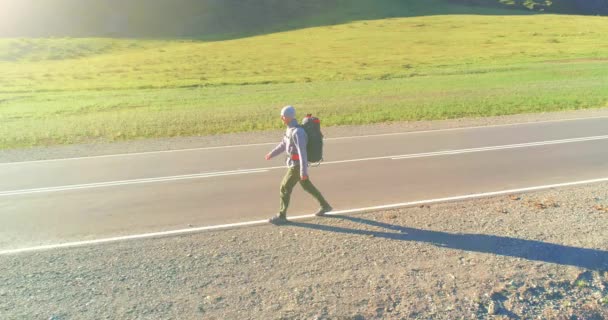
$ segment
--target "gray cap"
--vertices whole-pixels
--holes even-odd
[[[281,116],[287,117],[290,118],[295,118],[296,114],[296,111],[294,107],[290,105],[286,106],[281,110]]]

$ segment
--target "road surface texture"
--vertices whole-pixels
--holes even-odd
[[[254,144],[231,147],[208,148],[45,161],[6,163],[0,165],[0,251],[75,241],[116,237],[265,219],[276,213],[278,206],[278,188],[284,172],[284,156],[269,162],[263,159],[274,144]],[[310,170],[311,178],[337,211],[480,193],[570,182],[608,177],[608,118],[590,119],[490,127],[334,138],[326,140],[325,163]],[[288,215],[295,216],[313,213],[318,205],[297,186]]]
[[[608,148],[608,118],[598,117],[577,120],[331,138],[326,141],[325,163],[310,170],[311,178],[335,207],[337,216],[313,219],[300,219],[317,208],[308,195],[296,188],[289,216],[296,218],[290,225],[278,227],[257,223],[277,212],[279,183],[284,171],[282,159],[263,161],[272,143],[9,163],[0,164],[0,270],[0,318],[80,319],[85,318],[181,319],[186,318],[314,318],[485,318],[489,315],[508,318],[571,317],[602,319],[608,306]],[[201,227],[250,222],[261,225],[192,233]],[[443,199],[466,200],[462,202],[436,203]],[[82,241],[90,241],[87,245],[69,247]],[[494,197],[474,199],[482,194]]]

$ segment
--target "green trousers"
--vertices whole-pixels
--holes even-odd
[[[312,183],[309,179],[302,181],[300,178],[300,166],[295,166],[289,168],[287,172],[282,181],[280,189],[280,214],[285,216],[289,205],[291,194],[295,185],[299,182],[305,191],[311,194],[319,203],[324,209],[330,206],[320,192]]]

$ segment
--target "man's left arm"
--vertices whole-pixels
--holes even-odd
[[[296,130],[294,137],[298,154],[300,159],[300,171],[301,179],[304,180],[308,179],[308,172],[307,149],[307,137],[306,132],[300,128]]]

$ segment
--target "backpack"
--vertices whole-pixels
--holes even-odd
[[[307,152],[307,161],[310,163],[320,163],[323,159],[323,136],[320,129],[320,119],[312,116],[312,114],[307,114],[307,116],[303,119],[301,124],[297,126],[303,128],[306,133],[307,137],[307,144],[306,148]],[[293,134],[295,134],[294,130],[289,138],[293,141]]]
[[[320,128],[320,119],[312,116],[312,114],[308,114],[302,121],[301,126],[305,131],[308,137],[307,144],[307,160],[312,163],[321,162],[323,159],[323,135]]]

